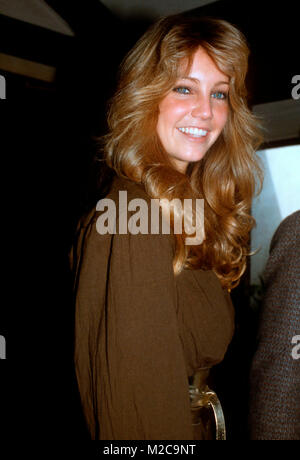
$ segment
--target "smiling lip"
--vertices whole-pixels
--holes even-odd
[[[202,128],[196,127],[181,127],[177,128],[181,133],[187,136],[191,139],[195,139],[199,140],[200,139],[204,139],[207,135],[209,131],[210,130]]]

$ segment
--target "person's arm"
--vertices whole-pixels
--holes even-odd
[[[193,439],[189,400],[187,372],[177,325],[176,308],[176,290],[172,268],[173,248],[168,235],[120,235],[100,236],[93,227],[86,239],[78,281],[76,309],[76,369],[84,410],[93,438],[119,440],[125,439],[168,440]]]
[[[300,223],[298,214],[298,224],[289,220],[284,222],[275,234],[271,246],[270,255],[264,276],[266,289],[259,326],[258,347],[253,360],[251,372],[250,426],[250,433],[251,439],[300,439],[300,362],[292,357],[292,338],[299,333],[300,323],[300,252],[299,231]]]

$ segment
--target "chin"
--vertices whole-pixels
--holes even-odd
[[[206,154],[206,151],[201,153],[197,152],[197,154],[192,155],[188,158],[185,158],[184,161],[186,161],[190,163],[195,163],[203,159]]]

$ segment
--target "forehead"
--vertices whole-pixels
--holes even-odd
[[[189,58],[183,58],[179,63],[178,74],[179,78],[189,77],[190,78],[194,78],[200,80],[216,80],[225,82],[229,82],[229,76],[222,72],[217,66],[215,62],[209,55],[203,47],[199,47]]]

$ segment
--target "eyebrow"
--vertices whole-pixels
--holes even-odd
[[[201,82],[196,78],[190,77],[189,77],[181,77],[178,79],[185,80],[190,80],[197,83]],[[229,85],[229,81],[221,81],[217,82],[213,85],[216,86],[222,84],[224,84]]]

